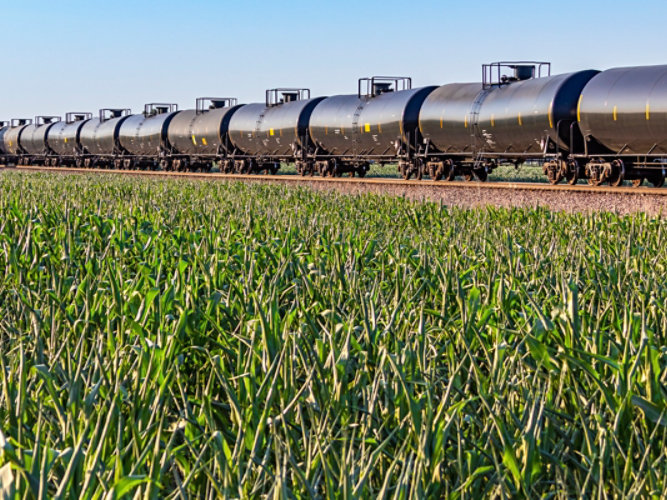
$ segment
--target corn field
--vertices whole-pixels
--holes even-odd
[[[281,186],[130,178],[107,175],[72,176],[5,172],[0,178],[0,484],[5,498],[394,498],[623,497],[664,498],[667,494],[667,220],[639,215],[553,213],[543,209],[461,209],[372,195],[353,197]]]

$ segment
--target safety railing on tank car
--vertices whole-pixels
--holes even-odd
[[[65,122],[68,124],[74,123],[79,121],[88,120],[92,119],[92,113],[88,112],[70,112],[65,114]]]
[[[310,99],[311,95],[310,89],[306,88],[277,88],[266,90],[266,106],[270,107],[290,102]]]
[[[36,116],[35,119],[34,123],[38,126],[49,124],[57,122],[62,121],[62,120],[61,116]]]
[[[24,125],[29,125],[33,123],[33,119],[19,118],[15,118],[10,121],[11,127],[23,126]]]
[[[229,97],[201,97],[196,99],[196,114],[201,114],[211,110],[224,108],[236,106],[238,103],[238,99]]]
[[[111,119],[118,118],[131,115],[132,112],[130,108],[104,108],[99,110],[99,116],[100,122],[104,122]]]
[[[145,105],[143,114],[147,117],[155,116],[157,115],[171,113],[178,111],[178,105],[174,103],[149,103]]]
[[[358,97],[374,97],[383,93],[405,90],[408,90],[412,88],[412,81],[411,77],[374,76],[372,77],[359,78],[358,83]]]
[[[487,89],[493,86],[499,86],[508,84],[519,81],[550,76],[551,72],[551,63],[538,61],[500,61],[482,65],[482,79],[483,89]],[[512,75],[504,75],[502,71],[508,69],[512,70]]]

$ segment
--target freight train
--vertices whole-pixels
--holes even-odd
[[[376,77],[359,79],[356,93],[312,98],[308,89],[282,88],[267,90],[264,102],[240,105],[235,98],[198,98],[193,109],[180,111],[175,104],[148,103],[142,113],[133,115],[130,109],[102,109],[96,117],[89,113],[68,113],[64,120],[54,115],[0,122],[0,162],[4,164],[207,171],[216,166],[222,173],[275,173],[283,163],[293,163],[299,175],[366,175],[371,164],[395,164],[404,178],[485,180],[498,165],[539,165],[551,183],[586,181],[593,185],[618,185],[627,180],[638,186],[645,180],[656,186],[663,186],[667,164],[667,65],[580,71],[552,76],[550,62],[517,61],[483,64],[481,82],[413,88],[410,77]]]

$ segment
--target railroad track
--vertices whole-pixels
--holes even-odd
[[[296,174],[268,175],[250,175],[215,173],[150,171],[146,170],[115,170],[63,167],[19,166],[17,167],[4,167],[8,170],[23,171],[37,171],[57,173],[94,174],[118,174],[151,177],[175,177],[214,180],[234,180],[278,183],[343,185],[350,184],[360,186],[365,185],[377,187],[382,186],[449,189],[455,188],[469,190],[528,191],[539,191],[559,193],[612,194],[618,195],[645,196],[667,196],[667,188],[659,188],[643,186],[638,188],[630,187],[593,186],[582,184],[572,186],[565,184],[554,185],[548,184],[521,182],[481,182],[414,180],[407,180],[392,178],[378,178],[301,176]]]

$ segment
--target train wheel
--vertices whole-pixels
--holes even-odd
[[[576,185],[578,181],[578,173],[576,172],[572,172],[568,171],[568,172],[565,177],[566,177],[566,180],[569,185]]]
[[[622,184],[625,177],[625,170],[623,162],[619,160],[614,160],[611,164],[611,173],[610,171],[608,182],[610,186],[618,187]]]
[[[638,178],[640,179],[633,179],[631,182],[633,187],[640,187],[642,184],[644,180],[643,178]]]
[[[665,181],[665,174],[663,170],[662,172],[653,175],[648,178],[649,182],[655,187],[661,187],[664,185]]]
[[[361,178],[365,177],[367,172],[365,168],[365,167],[361,166],[363,167],[359,167],[357,171],[358,176]]]
[[[456,171],[454,165],[448,165],[450,166],[446,167],[445,180],[450,182],[455,180],[456,175]]]
[[[465,171],[462,176],[465,181],[468,182],[472,181],[473,180],[473,176],[472,172],[468,171]]]
[[[485,168],[481,168],[474,171],[474,175],[476,176],[478,180],[482,182],[486,182],[488,178],[488,174]]]

